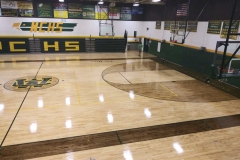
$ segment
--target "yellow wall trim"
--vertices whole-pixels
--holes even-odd
[[[90,38],[90,36],[34,36],[34,38]],[[91,36],[91,38],[111,38],[109,39],[115,38],[113,39],[118,38],[125,38],[122,36]],[[33,36],[0,36],[0,38],[33,38]]]
[[[175,45],[181,46],[194,49],[199,50],[200,50],[200,47],[198,47],[190,45],[185,44],[173,43],[169,41],[166,41],[166,43],[171,43]],[[163,40],[159,39],[151,38],[143,36],[140,38],[144,38],[157,41],[160,42]],[[215,50],[210,49],[206,49],[207,52],[215,53]],[[223,54],[223,52],[222,51],[218,51],[218,54]],[[227,53],[228,56],[231,56],[233,54],[231,53]],[[240,55],[235,55],[235,57],[240,58]]]

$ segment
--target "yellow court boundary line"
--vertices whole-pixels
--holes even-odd
[[[74,78],[76,86],[76,90],[78,97],[78,101],[80,105],[80,100],[81,102],[80,98],[81,100],[80,95],[78,90],[78,86],[75,72],[74,68],[72,66],[73,75],[74,73]]]

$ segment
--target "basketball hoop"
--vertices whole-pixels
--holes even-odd
[[[224,68],[223,71],[224,74],[229,73],[233,73],[234,69],[234,68],[227,69],[229,68],[227,67],[228,68]],[[219,66],[216,68],[218,69],[218,73],[220,73],[221,67]]]
[[[174,43],[182,43],[184,38],[185,33],[185,29],[182,29],[182,26],[177,24],[175,25],[176,24],[171,24],[170,27],[170,32],[171,34],[170,41]]]

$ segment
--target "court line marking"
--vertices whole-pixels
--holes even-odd
[[[161,84],[161,83],[160,81],[159,85],[167,90],[175,96],[179,96],[177,94],[165,86]]]
[[[76,86],[76,90],[78,97],[78,101],[80,105],[80,95],[78,90],[78,86],[76,78],[76,76],[74,68],[72,68],[73,74],[74,74],[74,78]]]
[[[175,96],[179,96],[177,94],[165,86],[162,85],[160,81],[159,85],[164,88]],[[118,72],[131,84],[133,84],[125,78],[121,73],[122,72]],[[168,96],[166,97],[170,97],[172,96]],[[150,83],[151,83],[151,82],[150,81]]]
[[[24,97],[24,98],[21,103],[19,108],[18,109],[17,113],[15,114],[14,118],[11,123],[2,141],[0,145],[0,149],[1,148],[9,132],[12,127],[13,123],[14,123],[17,116],[26,98],[31,88],[31,86],[30,86],[25,96]],[[37,74],[38,74],[40,69],[41,69],[43,62],[43,60],[35,76],[36,79]]]
[[[203,120],[201,120],[204,124],[213,130],[215,129],[212,127],[207,123]]]
[[[122,143],[122,142],[119,136],[117,131],[115,131],[116,134],[120,143],[121,145]]]
[[[130,60],[137,60],[141,59],[151,60],[153,59],[149,59],[153,57],[145,57],[143,58],[128,58],[130,59],[124,58],[107,58],[91,59],[59,59],[59,61],[102,61],[107,60],[105,61],[112,60],[127,60],[125,59]],[[17,62],[15,63],[24,62],[43,62],[41,61],[48,62],[46,61],[50,62],[53,62],[57,60],[55,59],[50,59],[47,57],[43,60],[18,60],[13,61],[11,60],[2,60],[6,63],[10,63]],[[0,63],[4,63],[2,62],[0,62]]]
[[[5,61],[4,60],[0,60],[1,68],[5,68],[5,62],[4,64]]]
[[[14,117],[14,118],[9,127],[0,145],[0,149],[1,148],[10,130],[19,112],[22,106],[22,105],[26,98],[28,94],[30,89],[31,89],[31,85],[27,92],[22,102],[21,103],[20,107],[19,107],[17,112]]]
[[[122,72],[119,72],[131,85],[132,83],[124,77],[121,73]]]

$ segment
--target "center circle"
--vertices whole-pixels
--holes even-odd
[[[51,87],[57,84],[58,84],[59,80],[58,78],[51,76],[25,76],[27,77],[22,77],[15,79],[11,80],[4,84],[4,88],[8,90],[15,91],[29,91],[27,90],[34,91],[44,89]]]

